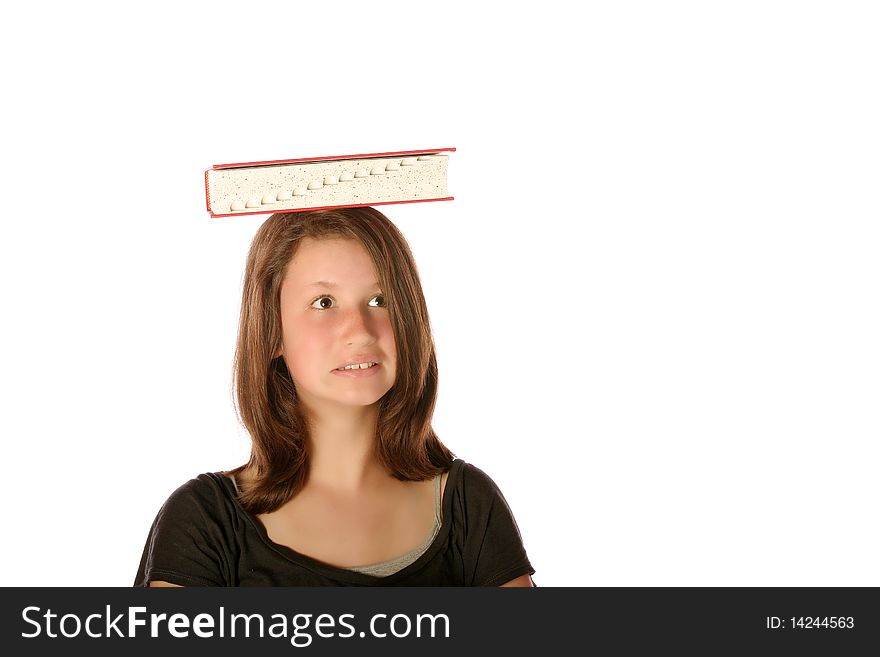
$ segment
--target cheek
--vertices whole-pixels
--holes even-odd
[[[309,377],[309,372],[314,372],[316,366],[323,365],[320,358],[326,354],[326,346],[327,336],[325,330],[318,330],[304,323],[284,332],[284,348],[289,370],[294,378],[300,378],[304,375]]]
[[[395,371],[396,373],[397,359],[397,355],[396,342],[393,328],[389,319],[381,325],[381,337],[380,339],[383,350],[391,361],[393,362]]]
[[[378,328],[380,338],[384,345],[389,346],[395,346],[396,344],[393,327],[390,318],[387,318],[381,322]],[[395,355],[396,350],[393,350],[390,355]]]

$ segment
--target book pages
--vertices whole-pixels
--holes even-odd
[[[447,197],[447,173],[448,155],[440,153],[407,156],[343,159],[272,165],[246,166],[234,168],[208,170],[206,180],[209,210],[215,215],[233,215],[237,213],[272,212],[326,207],[439,199]]]

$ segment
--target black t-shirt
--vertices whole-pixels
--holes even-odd
[[[457,458],[450,467],[442,503],[442,524],[438,534],[425,552],[415,561],[396,573],[380,577],[332,566],[273,542],[262,523],[239,504],[233,482],[222,473],[205,473],[184,484],[173,493],[160,510],[151,528],[134,586],[147,586],[152,579],[188,586],[498,586],[525,574],[535,574],[525,551],[517,524],[501,491],[482,470]]]

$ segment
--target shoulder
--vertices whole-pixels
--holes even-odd
[[[450,475],[450,483],[457,474],[453,511],[458,521],[457,528],[468,586],[530,586],[525,576],[535,572],[528,559],[517,523],[507,501],[493,478],[482,469],[472,464],[455,462]]]
[[[159,511],[159,519],[171,515],[185,515],[190,518],[199,517],[214,517],[218,515],[225,515],[232,501],[228,490],[224,482],[225,476],[220,473],[203,473],[182,484],[171,493]]]
[[[170,495],[169,500],[196,500],[213,499],[225,493],[225,487],[223,483],[225,476],[221,473],[212,472],[200,474],[182,484]]]
[[[162,581],[174,584],[191,586],[227,585],[235,579],[231,564],[237,563],[239,528],[241,524],[237,516],[232,483],[219,473],[205,473],[186,482],[173,491],[161,507],[153,523],[145,545],[136,581],[136,586],[146,586],[152,581]]]
[[[472,494],[491,496],[496,494],[500,494],[500,489],[492,478],[482,469],[472,464],[459,459],[459,471],[458,482],[463,491]]]
[[[476,465],[457,459],[450,470],[450,484],[453,488],[460,504],[469,509],[477,512],[481,515],[493,513],[500,509],[506,509],[508,505],[504,495],[494,479],[485,471]]]

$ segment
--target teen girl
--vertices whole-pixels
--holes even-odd
[[[178,488],[161,508],[150,530],[135,586],[297,586],[334,585],[387,586],[533,586],[531,567],[517,525],[501,491],[482,470],[455,457],[440,441],[430,425],[437,392],[437,365],[427,309],[413,256],[403,235],[380,211],[367,207],[274,214],[257,230],[247,260],[233,376],[239,415],[253,442],[249,462],[231,471],[201,474]]]

